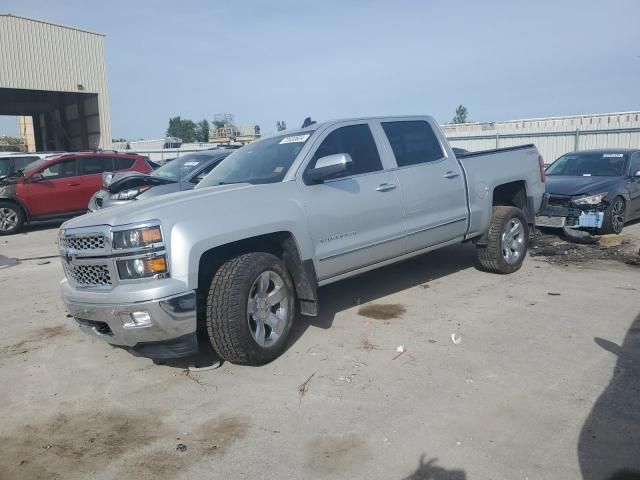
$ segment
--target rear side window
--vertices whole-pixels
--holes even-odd
[[[14,167],[15,171],[21,170],[23,169],[29,164],[39,159],[39,157],[35,156],[24,156],[19,157],[13,157]]]
[[[114,165],[114,170],[124,170],[129,169],[134,165],[135,161],[134,159],[119,157],[115,157],[114,159],[113,157]]]
[[[347,172],[342,176],[347,176],[383,170],[379,154],[371,132],[368,125],[363,124],[357,125],[342,127],[335,130],[326,137],[318,148],[308,167],[309,169],[314,168],[318,159],[329,155],[345,153],[350,155],[353,163],[351,172]]]
[[[45,180],[49,180],[72,177],[76,176],[76,158],[58,162],[46,168],[41,172]]]
[[[113,163],[111,157],[82,157],[78,159],[78,175],[84,175],[99,174],[104,172],[113,170]]]
[[[383,122],[382,126],[391,146],[398,165],[400,167],[431,162],[438,160],[444,157],[443,151],[439,142],[429,123],[422,121],[398,121],[396,122]]]

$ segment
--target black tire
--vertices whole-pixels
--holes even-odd
[[[620,234],[624,228],[626,204],[624,199],[617,195],[605,210],[604,213],[603,223],[601,227],[597,232],[602,235],[607,234]],[[621,212],[617,210],[621,208]]]
[[[10,212],[11,216],[17,220],[14,226],[5,229],[1,223],[0,225],[0,236],[11,235],[19,232],[22,228],[24,224],[25,220],[25,214],[22,208],[18,205],[12,202],[6,201],[0,201],[0,222],[4,223],[3,221],[4,213]]]
[[[292,281],[284,263],[277,257],[268,253],[256,252],[241,255],[230,259],[217,270],[212,279],[209,290],[206,309],[206,321],[208,337],[214,349],[223,359],[233,363],[249,365],[262,365],[275,359],[284,351],[295,317],[295,291]],[[287,290],[286,305],[286,322],[282,332],[274,343],[268,346],[259,345],[251,332],[247,304],[254,285],[260,275],[267,271],[275,272],[283,282]]]
[[[504,274],[512,273],[520,269],[527,252],[529,240],[529,232],[527,220],[522,210],[514,207],[502,206],[493,207],[492,216],[488,232],[486,245],[477,246],[477,256],[479,264],[483,270],[495,273]],[[511,262],[507,261],[503,252],[503,246],[502,235],[507,225],[515,225],[516,220],[521,226],[521,232],[516,237],[523,250]],[[504,245],[505,249],[508,247]]]

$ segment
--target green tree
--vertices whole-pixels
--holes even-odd
[[[278,131],[282,131],[287,129],[286,121],[277,121],[277,126],[276,124],[277,130]]]
[[[468,113],[467,108],[462,105],[459,105],[456,109],[456,114],[451,122],[455,124],[460,124],[467,123],[467,117]]]
[[[197,123],[195,135],[196,135],[196,141],[204,143],[209,141],[209,133],[210,127],[209,123],[205,118]]]
[[[191,119],[183,119],[179,116],[169,119],[169,126],[165,134],[170,137],[176,137],[181,139],[183,143],[188,143],[196,141],[196,125]]]

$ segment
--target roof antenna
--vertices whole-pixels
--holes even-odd
[[[305,128],[316,123],[316,122],[311,120],[311,117],[306,117],[305,120],[304,120],[301,128]]]

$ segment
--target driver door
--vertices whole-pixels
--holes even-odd
[[[79,198],[83,196],[80,189],[81,185],[77,177],[76,158],[60,161],[50,165],[38,172],[44,177],[40,180],[31,182],[28,178],[21,186],[22,195],[29,208],[31,215],[35,217],[59,214],[83,210]]]
[[[316,150],[312,152],[299,186],[308,217],[309,226],[314,244],[317,274],[320,282],[401,255],[404,251],[405,233],[400,189],[396,176],[389,166],[384,166],[371,130],[368,123],[356,123],[336,127],[324,133]],[[319,158],[338,153],[350,154],[352,161],[351,170],[333,178],[315,184],[305,173],[314,167]]]

